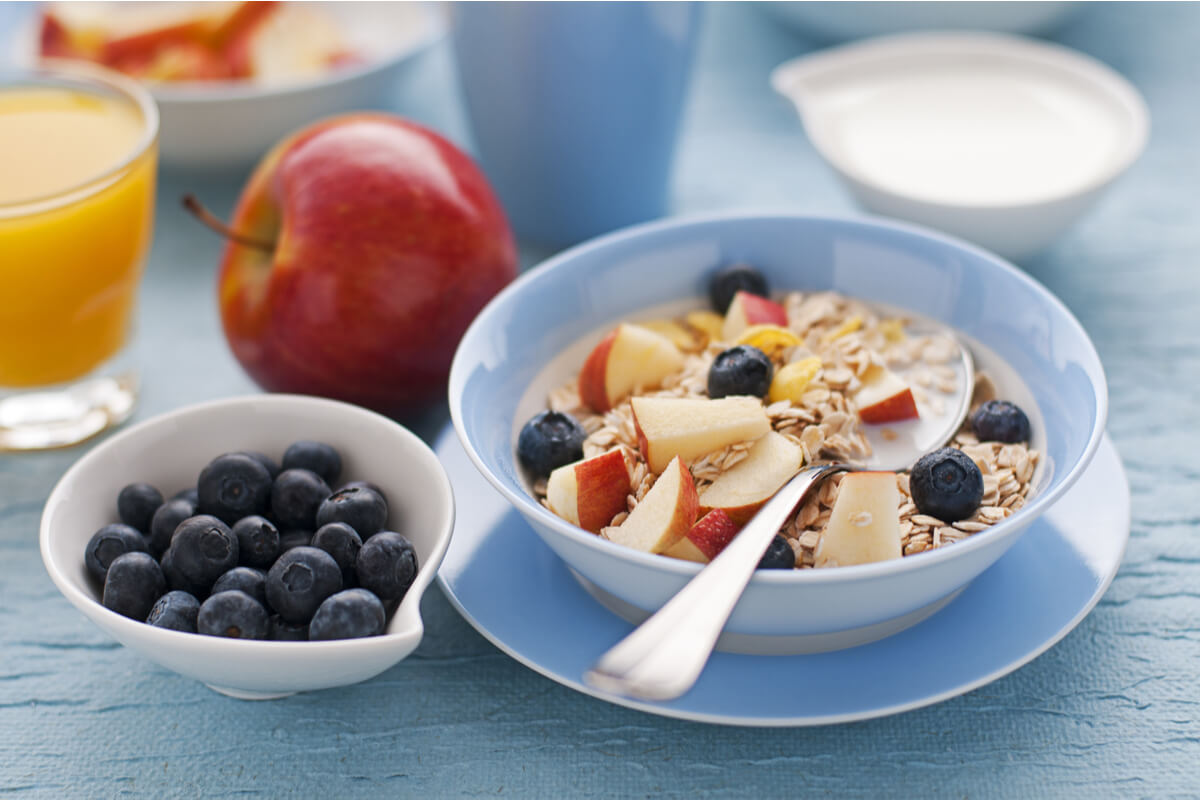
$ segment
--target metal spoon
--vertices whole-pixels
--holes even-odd
[[[923,454],[951,440],[967,416],[975,380],[974,361],[968,349],[947,327],[935,326],[936,332],[958,343],[960,382],[955,405],[940,417],[930,445],[930,433],[890,439],[872,439],[874,454],[868,462],[819,465],[802,470],[777,492],[713,561],[661,608],[603,656],[584,676],[586,682],[603,691],[662,702],[679,697],[691,688],[703,670],[723,628],[754,573],[765,550],[789,515],[824,478],[836,473],[866,468],[893,471],[907,468]]]

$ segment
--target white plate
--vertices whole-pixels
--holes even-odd
[[[407,60],[443,36],[446,27],[443,11],[432,3],[323,2],[318,4],[336,23],[351,49],[363,56],[364,64],[331,71],[317,78],[279,85],[259,85],[251,81],[204,83],[153,84],[148,87],[160,109],[160,155],[163,163],[173,167],[201,168],[241,166],[257,160],[279,139],[310,121],[350,110],[389,108],[398,71]],[[23,25],[18,25],[10,46],[11,60],[19,66],[35,64],[38,17],[31,12]]]
[[[598,692],[582,682],[583,671],[632,627],[600,605],[572,578],[566,567],[474,468],[450,426],[445,427],[434,447],[452,482],[458,503],[456,530],[437,577],[446,595],[471,625],[503,651],[530,668],[566,686],[607,701],[656,714],[705,722],[755,726],[799,726],[847,722],[899,713],[957,696],[997,679],[1029,662],[1069,633],[1099,601],[1118,569],[1129,535],[1130,493],[1121,461],[1107,436],[1085,474],[998,562],[969,585],[958,598],[929,619],[893,637],[852,649],[814,655],[761,656],[715,653],[695,688],[681,699],[665,703],[642,702]],[[797,686],[820,689],[792,691]]]

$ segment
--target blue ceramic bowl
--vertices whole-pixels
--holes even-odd
[[[994,353],[1024,379],[1035,427],[1034,444],[1044,453],[1030,503],[1007,520],[954,545],[893,561],[832,569],[757,573],[731,618],[721,644],[724,649],[757,652],[803,652],[850,646],[891,634],[933,613],[1004,553],[1026,527],[1060,497],[1083,472],[1101,440],[1107,411],[1106,383],[1098,354],[1077,319],[1041,285],[1003,260],[963,242],[905,224],[864,219],[840,219],[787,214],[747,214],[671,220],[630,228],[572,248],[526,273],[489,303],[464,336],[453,364],[448,396],[455,429],[474,463],[593,594],[617,613],[634,620],[661,606],[698,571],[699,565],[627,549],[576,528],[547,511],[530,495],[515,458],[515,440],[522,423],[545,403],[545,390],[575,375],[590,347],[617,322],[656,306],[693,299],[693,307],[703,307],[708,275],[716,266],[736,260],[757,265],[775,290],[834,290],[866,300],[896,306],[945,322]]]

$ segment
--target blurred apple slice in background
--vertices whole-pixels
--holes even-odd
[[[602,412],[609,410],[636,387],[656,387],[664,378],[682,369],[685,359],[677,346],[667,337],[638,325],[622,323],[600,341],[586,359],[579,375],[579,391],[582,400],[595,411]]]
[[[756,439],[770,432],[770,423],[760,400],[754,397],[733,396],[718,399],[659,397],[634,397],[631,402],[640,449],[652,472],[661,473],[672,459],[678,457],[689,463],[706,454],[738,442]]]
[[[593,533],[599,533],[602,528],[609,525],[615,515],[626,508],[626,499],[631,489],[629,473],[623,453],[617,448],[595,457],[559,467],[550,474],[547,484],[547,500],[553,512],[564,519]]]
[[[787,314],[783,306],[768,299],[740,290],[735,295],[725,315],[722,328],[722,340],[733,343],[749,326],[765,324],[787,327]]]
[[[697,494],[691,474],[679,458],[674,458],[652,487],[620,526],[608,529],[607,534],[611,541],[646,552],[661,553],[673,546],[688,533],[697,516]]]
[[[868,369],[862,378],[862,386],[854,396],[860,419],[865,423],[873,424],[895,422],[918,418],[919,414],[911,389],[905,381],[885,367],[874,365]]]
[[[761,438],[751,447],[744,459],[722,474],[702,492],[699,499],[702,514],[715,510],[723,510],[733,522],[740,526],[746,523],[770,497],[774,495],[800,468],[803,462],[803,449],[784,436],[772,431]]]

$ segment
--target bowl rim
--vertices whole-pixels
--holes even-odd
[[[222,398],[186,405],[143,420],[120,431],[91,449],[72,464],[55,484],[44,505],[39,524],[39,548],[44,568],[60,592],[77,608],[90,617],[98,615],[118,630],[124,630],[135,636],[166,637],[163,645],[214,647],[213,639],[222,646],[238,648],[239,655],[250,656],[285,653],[316,652],[318,648],[371,649],[397,644],[422,631],[424,624],[420,612],[420,600],[433,581],[448,548],[454,530],[455,508],[452,485],[436,454],[411,430],[380,414],[345,402],[305,395],[263,393]],[[147,429],[166,426],[197,414],[234,408],[254,403],[272,406],[304,406],[323,409],[327,413],[357,416],[374,424],[385,423],[413,449],[407,455],[417,454],[432,470],[438,498],[448,512],[429,556],[418,568],[418,572],[403,601],[413,599],[406,629],[369,637],[322,641],[287,641],[231,639],[158,628],[122,615],[105,607],[66,573],[53,556],[51,542],[54,535],[51,529],[49,510],[65,501],[60,495],[70,483],[75,481],[106,453],[122,448],[128,440]],[[398,608],[392,619],[393,624],[401,616]]]
[[[603,539],[561,519],[525,493],[515,493],[493,474],[466,434],[460,391],[468,366],[467,347],[523,289],[583,255],[601,251],[620,244],[665,232],[747,222],[811,222],[889,230],[970,254],[1024,284],[1056,310],[1077,335],[1093,362],[1100,381],[1091,383],[1096,397],[1096,418],[1080,456],[1059,482],[1013,515],[949,547],[937,548],[898,559],[832,569],[756,570],[750,584],[767,586],[828,584],[894,576],[907,571],[930,568],[946,560],[959,558],[1023,530],[1027,522],[1037,518],[1077,481],[1097,451],[1105,431],[1108,409],[1107,382],[1099,355],[1081,323],[1055,295],[1034,278],[994,253],[952,236],[910,223],[867,216],[811,214],[781,210],[741,210],[678,216],[627,227],[575,245],[527,270],[492,299],[467,329],[453,358],[448,389],[451,418],[457,435],[475,468],[525,517],[535,516],[550,530],[601,555],[633,562],[638,566],[665,571],[689,579],[706,565],[643,552]]]
[[[1129,80],[1094,56],[1056,43],[1021,34],[965,30],[895,32],[835,45],[787,60],[771,70],[769,80],[772,89],[795,106],[805,131],[823,160],[845,178],[897,202],[928,208],[965,213],[1014,212],[1050,207],[1101,190],[1130,168],[1143,153],[1149,139],[1151,123],[1146,100]],[[845,160],[830,143],[824,125],[814,125],[800,94],[791,89],[795,73],[835,72],[847,66],[877,64],[898,58],[947,58],[966,54],[989,56],[1038,68],[1044,72],[1068,75],[1092,87],[1124,111],[1130,132],[1102,169],[1068,189],[1015,201],[980,200],[947,202],[886,187]]]

